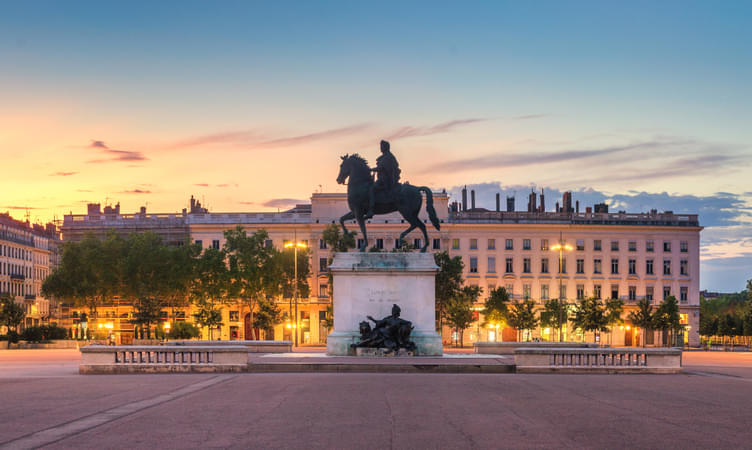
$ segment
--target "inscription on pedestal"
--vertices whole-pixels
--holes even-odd
[[[368,290],[368,298],[369,302],[378,303],[396,303],[400,301],[400,296],[398,291],[390,289],[376,289],[372,288]]]

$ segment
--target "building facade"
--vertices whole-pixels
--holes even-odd
[[[0,214],[0,293],[7,293],[25,309],[26,317],[20,328],[55,322],[55,303],[42,296],[42,283],[54,268],[57,261],[57,250],[60,243],[59,235],[54,224],[49,224],[45,227],[16,220],[7,214]]]
[[[669,294],[679,299],[684,341],[690,346],[699,345],[699,262],[700,228],[697,216],[653,212],[640,214],[572,211],[570,196],[556,212],[544,212],[534,208],[528,212],[488,210],[450,205],[447,193],[436,192],[433,201],[441,224],[441,231],[433,230],[424,209],[420,217],[429,227],[429,251],[446,251],[463,259],[465,283],[483,288],[483,294],[475,306],[475,322],[464,334],[466,344],[479,340],[508,340],[518,338],[515,330],[485,326],[480,310],[490,291],[496,287],[504,286],[514,299],[532,299],[541,309],[546,299],[562,297],[570,304],[583,297],[620,298],[625,302],[624,324],[603,337],[613,345],[659,345],[660,334],[639,331],[627,318],[640,299],[648,297],[656,307]],[[262,229],[269,233],[269,244],[281,249],[285,243],[298,240],[307,243],[311,275],[309,279],[310,296],[298,299],[298,329],[294,325],[293,299],[278,298],[279,308],[287,314],[288,321],[275,327],[273,335],[265,338],[290,339],[297,330],[300,344],[323,344],[327,338],[326,311],[331,302],[327,264],[332,254],[322,239],[323,230],[347,212],[346,194],[317,193],[312,195],[311,202],[282,213],[216,213],[194,208],[181,214],[144,216],[115,214],[104,218],[65,216],[62,234],[65,240],[80,238],[84,227],[102,234],[109,227],[136,230],[149,229],[149,222],[158,226],[160,217],[170,220],[172,229],[185,231],[190,239],[206,248],[224,246],[224,232],[240,225],[250,233]],[[394,250],[401,232],[408,226],[398,213],[376,217],[368,222],[368,244],[382,251]],[[242,339],[250,335],[250,312],[245,305],[225,307],[219,334],[220,339]],[[122,321],[121,332],[128,332],[129,306],[111,305],[112,311],[103,307],[104,320]],[[539,327],[524,338],[546,340],[554,338],[554,330]],[[415,247],[422,246],[422,233],[415,231],[406,238]],[[449,329],[444,329],[443,338],[449,344],[455,337]],[[565,330],[567,339],[580,339],[575,330]],[[354,221],[346,225],[359,232]],[[189,319],[190,309],[182,314]],[[165,230],[160,224],[154,231]]]

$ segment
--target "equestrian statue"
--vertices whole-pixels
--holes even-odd
[[[436,230],[440,230],[440,223],[433,205],[432,191],[428,187],[411,185],[407,183],[400,183],[400,170],[397,160],[390,150],[389,142],[381,140],[381,156],[377,157],[376,168],[371,169],[365,159],[357,154],[341,156],[342,161],[337,179],[338,184],[344,184],[348,178],[348,204],[350,211],[339,219],[344,233],[348,233],[345,224],[345,220],[357,220],[363,235],[363,242],[359,250],[366,251],[368,244],[366,229],[366,220],[376,215],[386,214],[398,211],[411,226],[400,234],[400,242],[409,233],[417,227],[422,231],[424,238],[421,252],[426,252],[429,242],[426,226],[418,217],[422,203],[421,191],[426,197],[426,208],[431,222]],[[378,180],[374,182],[372,172],[376,172]]]

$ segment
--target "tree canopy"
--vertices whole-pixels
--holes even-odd
[[[459,291],[457,295],[449,300],[445,307],[446,320],[449,325],[454,328],[457,338],[456,340],[462,345],[464,334],[464,330],[473,322],[472,304],[476,302],[483,290],[478,286],[464,286]]]
[[[291,293],[295,284],[293,254],[289,251],[279,251],[267,244],[268,234],[263,229],[249,235],[240,227],[225,232],[226,243],[223,249],[210,248],[201,249],[200,245],[186,243],[176,246],[167,245],[153,232],[136,233],[123,237],[111,231],[102,241],[89,233],[81,242],[64,243],[61,263],[43,283],[43,292],[80,307],[87,307],[95,316],[97,307],[111,302],[116,296],[134,306],[132,322],[145,330],[148,336],[152,325],[163,319],[165,308],[181,308],[193,304],[196,308],[195,318],[199,325],[211,328],[222,324],[221,305],[233,302],[238,302],[248,305],[252,315],[260,301],[266,302],[257,309],[264,315],[256,320],[250,318],[255,327],[267,329],[281,319],[273,298]],[[309,296],[308,277],[310,273],[309,258],[305,250],[298,257],[298,288],[301,296]]]
[[[484,304],[484,309],[481,311],[485,319],[484,325],[491,325],[500,324],[506,321],[508,310],[508,305],[510,301],[508,293],[504,287],[498,287],[489,291],[489,295]]]
[[[535,304],[533,300],[527,299],[510,304],[507,315],[507,324],[517,329],[519,339],[523,330],[530,330],[538,325],[539,320],[535,313]]]
[[[607,331],[608,320],[602,300],[593,297],[587,298],[580,299],[575,307],[573,315],[571,320],[575,328],[578,328],[585,332]]]
[[[435,280],[435,305],[437,313],[438,322],[438,329],[441,330],[447,307],[450,301],[457,298],[460,294],[463,282],[462,275],[464,264],[460,256],[451,257],[447,251],[435,253],[434,256],[435,262],[439,268]]]

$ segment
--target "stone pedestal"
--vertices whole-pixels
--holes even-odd
[[[435,329],[435,275],[438,268],[435,264],[433,255],[429,253],[359,253],[336,253],[330,269],[333,274],[333,297],[334,329],[327,339],[327,355],[355,355],[350,345],[359,341],[359,324],[370,316],[380,319],[391,314],[392,305],[397,304],[401,309],[401,318],[412,322],[414,328],[410,337],[417,347],[415,354],[419,356],[435,356],[443,354],[441,339]]]

